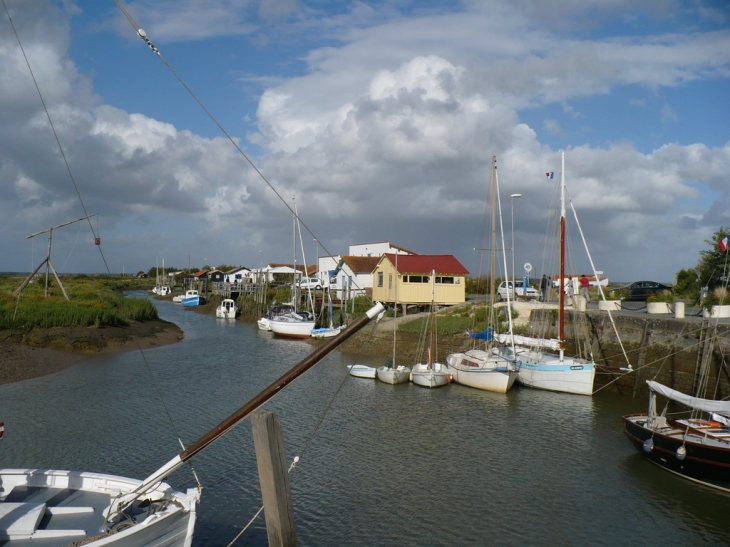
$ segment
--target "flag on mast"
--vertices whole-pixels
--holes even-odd
[[[554,178],[554,172],[547,172],[545,173],[547,178],[552,179]]]
[[[730,246],[730,236],[727,236],[720,241],[718,243],[719,246],[722,251],[727,251],[729,246]]]

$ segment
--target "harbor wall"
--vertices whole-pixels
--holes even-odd
[[[696,394],[701,376],[708,377],[705,398],[720,399],[730,396],[730,369],[728,365],[730,337],[730,325],[694,317],[681,319],[634,314],[612,313],[615,330],[606,311],[566,312],[566,354],[571,355],[591,355],[598,366],[595,383],[596,390],[643,398],[648,396],[647,380],[654,380],[688,394]],[[530,334],[558,338],[558,318],[555,310],[536,309],[531,312],[528,330]],[[628,373],[628,363],[634,370]]]

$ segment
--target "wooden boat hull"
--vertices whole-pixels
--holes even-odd
[[[175,491],[164,482],[140,500],[151,499],[155,508],[148,516],[143,509],[132,509],[138,522],[114,534],[102,536],[92,542],[90,538],[103,535],[104,512],[114,494],[128,492],[141,483],[137,480],[103,474],[37,469],[2,469],[0,473],[0,482],[3,486],[0,507],[0,543],[9,546],[34,542],[50,547],[60,547],[85,538],[89,547],[102,546],[136,547],[153,546],[189,547],[192,542],[199,491],[190,489],[187,494]],[[42,520],[33,518],[34,514],[46,514]]]
[[[408,382],[410,379],[411,370],[409,367],[399,366],[394,368],[385,366],[377,368],[377,377],[379,380],[393,385]]]
[[[414,384],[424,387],[431,388],[444,386],[451,381],[451,375],[448,370],[447,366],[440,363],[434,363],[432,369],[426,364],[418,364],[413,367],[411,374],[411,379]]]
[[[730,491],[730,442],[725,443],[711,442],[703,435],[669,435],[645,427],[647,414],[622,416],[624,433],[644,456],[652,462],[667,470],[690,480],[715,488]],[[677,457],[677,450],[683,445],[687,453],[683,460]],[[643,445],[648,439],[652,439],[653,447],[648,452]],[[730,439],[730,431],[727,438]]]
[[[205,304],[205,298],[200,296],[193,297],[186,297],[182,299],[182,305],[186,307],[192,307],[200,305]]]

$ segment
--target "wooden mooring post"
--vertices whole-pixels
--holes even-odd
[[[296,547],[297,543],[292,499],[285,453],[282,428],[275,414],[271,412],[257,411],[251,414],[251,420],[266,523],[269,547]]]

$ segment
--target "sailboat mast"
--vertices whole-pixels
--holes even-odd
[[[564,151],[561,154],[561,182],[560,195],[561,203],[560,226],[560,260],[559,321],[559,345],[560,361],[563,361],[565,345],[565,264],[565,241],[566,219],[565,196],[565,178]]]
[[[495,267],[496,233],[496,168],[496,156],[492,156],[492,161],[490,181],[491,216],[491,238],[490,247],[491,251],[490,266],[490,319],[493,323],[494,321],[495,290]]]
[[[428,368],[433,369],[434,356],[435,350],[435,318],[434,314],[435,292],[435,270],[432,270],[431,276],[432,290],[432,297],[430,315],[430,343],[429,347]]]

